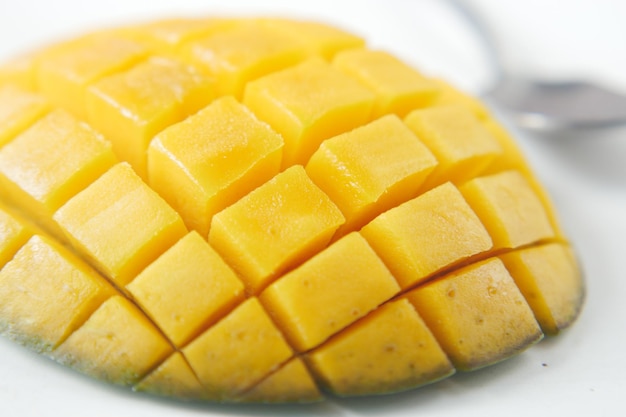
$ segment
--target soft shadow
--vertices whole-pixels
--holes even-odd
[[[29,360],[41,362],[41,366],[55,367],[55,371],[67,377],[80,380],[80,384],[86,386],[95,391],[105,392],[114,398],[130,402],[139,402],[147,404],[158,404],[160,408],[171,410],[171,415],[175,416],[182,411],[190,412],[199,416],[206,416],[214,413],[220,415],[247,416],[338,416],[343,414],[331,400],[308,404],[257,404],[220,403],[205,401],[191,401],[159,396],[143,392],[134,391],[129,387],[117,385],[88,376],[68,367],[62,365],[51,359],[25,348],[18,346],[24,355],[30,356]]]
[[[191,401],[183,400],[134,391],[127,387],[117,386],[76,373],[76,378],[83,378],[86,383],[94,385],[99,389],[107,390],[118,397],[122,397],[130,401],[139,401],[149,403],[158,403],[163,409],[171,409],[172,415],[175,415],[183,410],[201,415],[214,414],[240,416],[306,416],[338,416],[342,414],[330,400],[307,404],[265,404],[253,403],[249,404],[235,403],[221,403],[206,401]]]
[[[133,397],[139,395],[143,400],[152,402],[157,401],[164,407],[172,408],[173,413],[182,409],[189,411],[196,411],[200,414],[206,415],[207,412],[216,413],[222,415],[245,416],[292,416],[296,415],[301,416],[338,416],[342,414],[331,401],[325,401],[317,403],[307,404],[225,404],[197,401],[182,401],[161,397],[152,396],[148,394],[136,393],[132,393]]]
[[[461,372],[444,380],[422,387],[399,393],[385,395],[343,398],[330,396],[323,402],[308,404],[226,404],[198,401],[185,401],[133,391],[126,387],[118,386],[91,378],[31,352],[35,360],[40,360],[50,366],[55,366],[58,372],[65,373],[70,377],[80,379],[80,383],[96,390],[104,391],[121,400],[138,403],[155,404],[174,415],[184,412],[200,416],[211,414],[239,416],[341,416],[353,414],[379,416],[390,415],[400,409],[424,409],[446,400],[457,398],[459,394],[472,395],[497,385],[512,374],[518,373],[521,368],[528,367],[530,359],[524,355],[517,355],[497,364],[478,370],[465,373]]]
[[[450,399],[456,398],[461,393],[468,395],[485,390],[490,386],[497,385],[502,379],[507,378],[521,368],[528,367],[530,359],[524,355],[517,355],[501,362],[472,372],[460,372],[444,380],[418,388],[403,392],[384,395],[379,395],[344,398],[329,396],[325,401],[312,404],[281,404],[277,405],[263,404],[220,404],[201,402],[185,402],[165,398],[155,397],[151,395],[121,390],[121,395],[133,396],[136,400],[158,402],[165,407],[171,407],[173,412],[182,408],[191,411],[201,413],[213,412],[227,415],[250,416],[344,416],[347,412],[362,415],[382,416],[391,414],[399,409],[418,409]]]
[[[410,409],[428,408],[429,403],[438,402],[447,399],[451,400],[457,397],[459,393],[469,393],[484,390],[489,386],[497,385],[499,380],[514,372],[514,370],[528,365],[521,354],[496,364],[470,372],[460,372],[446,379],[423,387],[400,393],[378,396],[346,398],[340,398],[333,400],[344,408],[349,409],[359,414],[383,416],[397,409]]]

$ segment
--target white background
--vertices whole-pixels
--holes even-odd
[[[503,363],[474,373],[458,375],[432,386],[397,395],[346,400],[332,400],[311,406],[234,406],[176,403],[142,395],[85,378],[0,337],[0,417],[58,416],[75,417],[248,416],[258,415],[399,416],[615,416],[626,415],[626,280],[623,263],[626,255],[626,128],[603,132],[569,132],[553,138],[517,131],[517,136],[560,211],[562,222],[577,250],[585,271],[588,293],[582,316],[572,328]],[[33,47],[99,27],[159,17],[210,14],[282,15],[321,20],[339,25],[365,37],[371,46],[392,51],[429,74],[441,76],[470,91],[478,92],[489,83],[491,73],[483,49],[471,30],[443,1],[425,0],[344,1],[340,0],[288,1],[254,0],[191,1],[139,0],[110,1],[48,0],[0,0],[0,60]],[[606,0],[545,0],[516,1],[472,0],[488,20],[509,62],[516,69],[556,78],[574,75],[588,76],[626,92],[626,2]]]

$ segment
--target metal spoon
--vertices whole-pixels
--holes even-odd
[[[483,92],[484,97],[491,100],[510,113],[514,121],[523,128],[538,130],[592,129],[626,125],[626,96],[593,82],[586,80],[569,80],[557,81],[541,80],[517,75],[508,71],[489,27],[473,8],[461,0],[448,0],[472,27],[484,45],[492,68],[495,73],[495,80],[490,88]]]

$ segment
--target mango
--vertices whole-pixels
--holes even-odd
[[[550,198],[510,134],[482,103],[443,81],[419,71],[385,51],[369,49],[363,38],[323,23],[275,18],[174,18],[101,31],[25,54],[0,66],[0,334],[89,376],[151,394],[186,400],[269,403],[322,401],[325,397],[376,395],[408,390],[502,361],[571,326],[581,312],[586,294],[581,269]]]
[[[255,115],[231,96],[227,96],[218,99],[194,115],[160,132],[150,143],[148,150],[148,172],[151,186],[180,213],[188,227],[198,231],[204,236],[208,235],[211,220],[213,216],[272,178],[281,170],[283,139],[265,123],[257,119]]]
[[[401,117],[406,116],[412,110],[430,105],[438,95],[438,88],[432,81],[390,54],[383,51],[374,51],[363,48],[343,51],[333,60],[333,65],[343,72],[354,77],[377,94],[372,116],[377,118],[387,114],[396,114]]]
[[[0,87],[0,146],[4,146],[8,142],[21,131],[28,127],[35,121],[48,111],[49,105],[45,97],[35,93],[30,92],[17,83],[15,84],[8,84]]]
[[[58,108],[46,115],[0,150],[0,181],[3,185],[1,195],[8,201],[23,208],[44,227],[62,237],[62,232],[52,217],[55,212],[73,196],[84,189],[116,163],[117,159],[109,142],[97,132],[65,111]]]
[[[146,151],[151,140],[156,133],[196,112],[210,102],[213,97],[213,84],[211,80],[203,76],[194,68],[183,64],[176,60],[158,57],[152,57],[149,61],[142,62],[127,70],[102,79],[89,87],[85,97],[88,119],[93,127],[104,134],[111,142],[116,152],[123,159],[132,163],[136,171],[143,177],[147,177],[147,160]]]
[[[89,316],[108,298],[116,293],[112,285],[64,247],[44,236],[35,235],[25,243],[0,272],[0,276],[3,284],[0,289],[2,332],[13,337],[27,340],[32,339],[33,346],[37,346],[37,350],[46,351],[52,350],[60,344],[84,323]]]
[[[467,267],[458,269],[409,292],[407,296],[432,330],[444,350],[457,369],[464,370],[473,370],[499,361],[541,339],[543,335],[532,311],[505,267],[499,259],[495,258],[475,263]]]
[[[233,307],[243,300],[243,284],[231,269],[197,232],[193,231],[181,239],[166,252],[141,272],[127,287],[132,296],[175,345],[182,346],[203,329],[214,323]],[[179,285],[182,280],[186,285]]]
[[[292,344],[300,351],[306,351],[320,344],[329,337],[374,309],[400,291],[400,287],[389,271],[360,234],[353,232],[330,246],[325,250],[268,287],[261,295],[261,300],[284,331]],[[326,309],[319,309],[323,304]]]

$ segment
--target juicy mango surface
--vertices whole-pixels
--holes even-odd
[[[386,52],[369,49],[362,38],[319,23],[268,18],[166,20],[94,33],[45,48],[0,67],[0,333],[88,375],[146,392],[178,398],[236,402],[306,402],[320,400],[326,394],[345,396],[379,394],[406,390],[501,361],[568,327],[580,313],[585,291],[577,261],[547,195],[512,138],[483,105],[444,82],[422,74]]]

